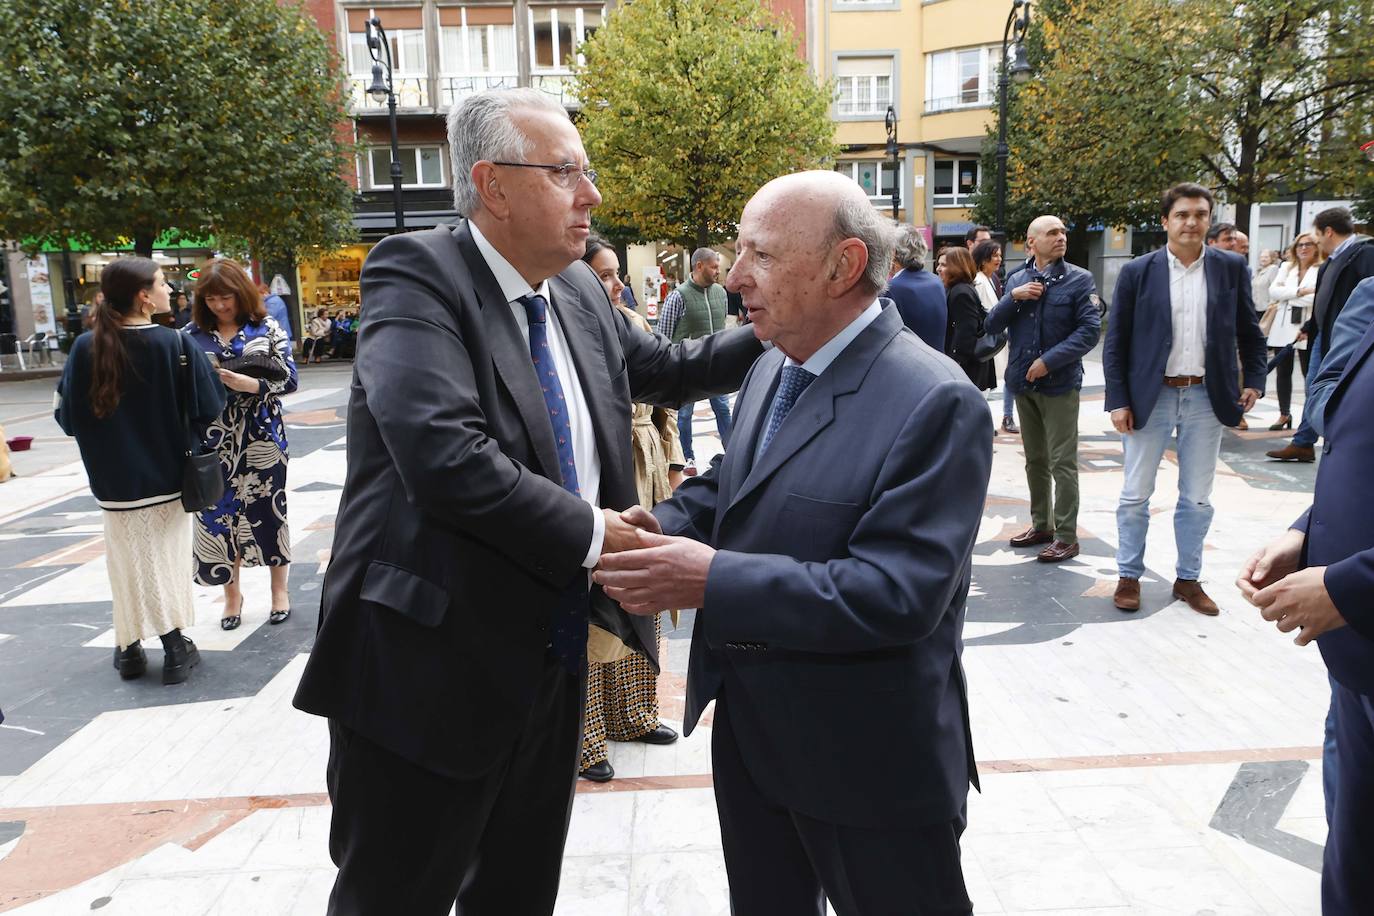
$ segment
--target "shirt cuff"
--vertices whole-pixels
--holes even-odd
[[[598,563],[604,543],[606,522],[602,511],[596,507],[588,504],[593,513],[593,531],[588,552],[582,564],[584,568],[593,568]]]

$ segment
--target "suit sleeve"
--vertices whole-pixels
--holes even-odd
[[[1323,434],[1326,407],[1332,393],[1352,356],[1374,320],[1374,276],[1357,285],[1334,323],[1328,347],[1323,353],[1318,376],[1307,395],[1304,417],[1319,434]]]
[[[561,588],[580,573],[595,525],[587,504],[551,480],[529,470],[503,453],[498,443],[488,436],[472,363],[450,300],[454,292],[440,284],[450,269],[417,240],[397,234],[382,241],[372,252],[362,272],[361,291],[367,304],[355,361],[354,404],[364,401],[400,477],[406,500],[441,526],[462,533],[504,554],[533,576]]]
[[[722,462],[722,455],[716,455],[706,472],[685,479],[674,492],[671,498],[660,503],[652,511],[666,535],[690,538],[703,543],[709,543],[713,531],[719,494],[719,469]]]
[[[871,507],[860,517],[850,537],[847,557],[826,562],[802,562],[787,556],[718,550],[709,569],[703,619],[707,644],[718,649],[730,642],[759,642],[771,648],[826,653],[850,653],[911,644],[932,634],[968,583],[971,554],[982,514],[991,467],[992,433],[984,400],[965,380],[938,383],[906,419],[875,481]]]
[[[1374,640],[1374,548],[1370,548],[1355,553],[1347,558],[1327,566],[1323,578],[1324,584],[1333,603],[1347,623],[1365,638]]]
[[[764,352],[751,327],[728,329],[700,338],[673,344],[664,336],[638,328],[624,315],[617,311],[614,315],[622,349],[626,360],[631,396],[634,401],[662,407],[676,408],[685,403],[736,392],[756,358]]]
[[[1100,316],[1093,302],[1095,287],[1091,280],[1087,280],[1072,304],[1075,311],[1075,329],[1068,337],[1045,352],[1041,357],[1048,369],[1053,372],[1081,360],[1096,344],[1100,335]]]
[[[1129,264],[1120,271],[1111,306],[1107,332],[1103,346],[1102,361],[1105,379],[1105,396],[1104,409],[1109,412],[1117,409],[1132,407],[1129,385],[1129,355],[1137,289],[1137,270],[1132,270]]]
[[[1253,389],[1263,396],[1268,373],[1267,368],[1267,337],[1261,329],[1255,312],[1250,279],[1242,263],[1237,265],[1237,308],[1236,321],[1238,348],[1241,360],[1243,387]]]
[[[1011,321],[1019,311],[1021,304],[1012,298],[1010,281],[1008,282],[1007,290],[986,318],[984,325],[986,333],[998,334],[1007,329]]]

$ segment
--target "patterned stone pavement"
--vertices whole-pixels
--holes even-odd
[[[1167,456],[1156,497],[1142,612],[1126,617],[1112,607],[1115,500],[1121,483],[1121,446],[1102,411],[1100,366],[1090,362],[1080,421],[1082,555],[1073,562],[1047,567],[1005,541],[1028,522],[1019,438],[998,436],[992,484],[976,551],[965,654],[983,793],[972,797],[964,849],[968,885],[978,913],[1316,914],[1323,824],[1319,748],[1328,691],[1320,658],[1269,629],[1230,584],[1246,555],[1301,513],[1316,466],[1275,465],[1262,456],[1282,434],[1263,431],[1277,413],[1272,399],[1251,414],[1251,433],[1226,433],[1203,578],[1224,613],[1202,619],[1170,599],[1175,466]],[[122,683],[109,665],[112,642],[100,520],[72,445],[50,420],[51,381],[0,384],[0,419],[9,434],[37,435],[34,451],[14,455],[19,478],[0,487],[0,780],[0,910],[23,914],[321,913],[333,876],[326,848],[329,811],[322,778],[328,738],[321,722],[292,710],[289,701],[309,647],[342,477],[347,366],[303,370],[302,390],[286,399],[291,444],[292,621],[267,628],[268,582],[263,569],[245,576],[245,623],[232,634],[218,630],[220,595],[197,589],[202,664],[187,685],[163,688],[154,676]],[[708,727],[669,747],[612,744],[617,779],[605,786],[579,785],[558,914],[723,914],[729,912],[712,798]],[[666,671],[659,686],[665,720],[678,724],[691,615],[666,638]],[[704,401],[695,426],[699,459],[720,450]]]

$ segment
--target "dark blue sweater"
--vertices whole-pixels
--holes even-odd
[[[102,509],[130,510],[180,499],[187,441],[180,415],[180,398],[187,398],[189,418],[198,438],[225,406],[225,390],[203,353],[189,341],[184,345],[190,369],[185,378],[179,364],[181,334],[169,328],[153,325],[123,328],[130,362],[122,375],[122,394],[116,409],[107,417],[97,418],[90,407],[92,333],[84,333],[75,340],[58,385],[55,416],[63,431],[76,438],[92,491]]]

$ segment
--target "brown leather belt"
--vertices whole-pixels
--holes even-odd
[[[1195,385],[1199,385],[1203,384],[1204,378],[1201,376],[1164,376],[1164,385],[1175,388],[1187,388]]]

